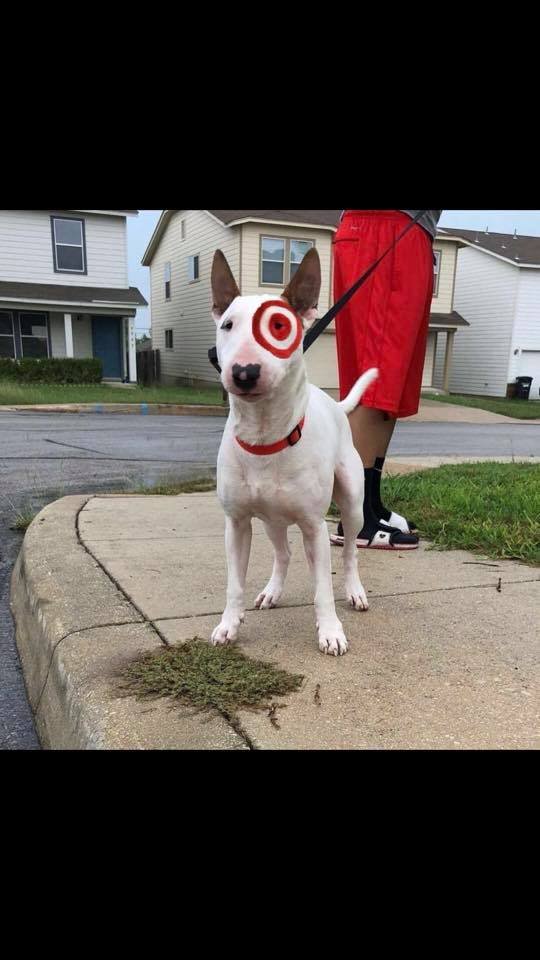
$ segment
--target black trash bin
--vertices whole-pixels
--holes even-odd
[[[523,376],[521,377],[516,377],[517,388],[516,393],[517,398],[525,400],[529,399],[530,392],[533,379],[532,377],[527,377]]]

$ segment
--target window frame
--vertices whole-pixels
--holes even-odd
[[[440,278],[442,259],[442,249],[435,249],[434,247],[433,252],[434,256],[437,261],[436,264],[434,262],[434,277],[433,294],[433,298],[438,297],[439,292]],[[435,271],[435,266],[438,268]]]
[[[197,254],[189,255],[187,258],[188,282],[189,284],[200,282],[200,255],[198,252]],[[197,261],[197,276],[191,277],[191,261],[193,261],[193,268],[195,265],[195,261]]]
[[[305,237],[298,237],[278,235],[274,235],[267,233],[259,234],[259,286],[272,288],[283,287],[289,283],[291,278],[291,242],[300,242],[310,244],[310,249],[316,249],[316,240]],[[263,262],[272,262],[276,263],[282,261],[268,261],[263,259],[263,242],[266,240],[272,240],[284,242],[283,280],[275,282],[265,281],[263,278]]]
[[[50,329],[49,328],[49,317],[48,313],[41,311],[18,311],[18,320],[20,344],[20,359],[25,358],[24,347],[24,339],[45,340],[47,347],[47,352],[46,357],[27,357],[27,359],[49,359],[51,356]],[[22,333],[22,317],[43,317],[46,333],[44,337],[38,337]]]
[[[171,262],[166,262],[164,265],[164,276],[165,296],[165,300],[168,301],[171,299],[171,286],[172,266]]]
[[[50,215],[53,255],[53,265],[55,273],[78,275],[87,275],[87,254],[86,245],[85,222],[84,218],[71,217],[56,215]],[[56,221],[65,221],[76,222],[81,225],[81,245],[59,243],[56,238],[55,225]],[[79,269],[63,268],[58,266],[57,249],[58,246],[72,246],[82,250],[83,269]]]
[[[165,349],[172,350],[174,349],[174,343],[173,328],[165,328]],[[168,336],[170,333],[170,345],[168,342]]]
[[[10,359],[17,360],[17,343],[15,335],[15,321],[14,312],[6,310],[1,310],[0,314],[5,314],[11,319],[13,347],[13,357],[5,357],[4,358],[2,354],[2,359]],[[9,339],[9,334],[0,334],[0,339]]]

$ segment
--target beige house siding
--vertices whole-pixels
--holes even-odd
[[[422,379],[422,387],[430,387],[433,385],[434,367],[434,363],[437,335],[435,331],[429,331],[426,349],[426,354]]]
[[[151,264],[151,314],[153,347],[160,350],[162,380],[167,383],[195,380],[218,381],[218,376],[208,362],[207,351],[215,342],[215,325],[211,315],[212,301],[210,279],[212,260],[216,249],[222,249],[234,274],[238,279],[240,262],[240,232],[223,226],[202,210],[176,211],[171,218],[161,239]],[[199,254],[199,281],[188,283],[188,257]],[[167,262],[171,263],[171,299],[166,301],[164,271]],[[165,347],[165,329],[173,329],[173,350]],[[181,220],[185,221],[185,240],[181,238]]]
[[[437,238],[434,242],[434,251],[441,251],[441,261],[439,275],[439,281],[437,295],[433,297],[432,306],[432,311],[439,313],[449,313],[454,309],[453,305],[454,283],[456,265],[457,245],[455,242],[444,241]]]
[[[322,334],[309,349],[305,356],[308,378],[310,382],[324,390],[338,391],[339,387],[335,333],[331,332]]]

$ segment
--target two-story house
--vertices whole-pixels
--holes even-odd
[[[215,328],[211,316],[210,272],[215,249],[223,249],[243,295],[272,294],[281,293],[308,250],[315,245],[320,255],[323,278],[319,306],[321,316],[332,304],[332,242],[341,214],[341,210],[164,210],[149,243],[142,262],[151,271],[151,318],[153,347],[160,349],[162,380],[168,383],[216,381],[217,375],[207,360],[207,351],[215,341]],[[434,386],[436,354],[443,356],[439,379],[442,389],[448,389],[455,332],[468,324],[454,309],[453,300],[457,250],[463,241],[449,233],[440,231],[435,242],[435,284],[423,386]],[[338,389],[338,379],[334,323],[305,354],[309,377],[318,386],[333,393]]]
[[[453,228],[451,233],[461,241],[457,265],[455,296],[456,307],[469,321],[470,327],[457,339],[449,390],[454,393],[503,397],[514,388],[516,376],[532,377],[530,398],[538,401],[540,390],[540,237],[496,233]],[[437,352],[435,382],[437,386],[443,357]]]
[[[136,383],[135,320],[137,306],[147,304],[139,290],[128,286],[127,236],[127,217],[139,215],[137,210],[0,210],[0,356],[14,359],[51,357],[100,358],[103,364],[103,379]]]

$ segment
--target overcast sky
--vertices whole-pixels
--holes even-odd
[[[467,229],[485,230],[486,225],[490,231],[513,234],[515,229],[522,235],[540,236],[540,210],[445,210],[439,223],[443,227],[461,227]],[[160,216],[161,210],[140,210],[138,218],[128,218],[129,284],[139,288],[147,300],[149,300],[149,269],[141,266],[141,260],[152,233]],[[150,324],[149,309],[140,307],[137,312],[137,331],[149,330]]]

